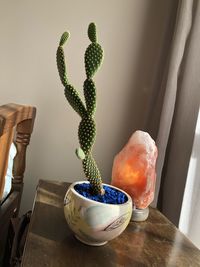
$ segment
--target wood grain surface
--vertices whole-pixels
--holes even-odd
[[[158,267],[171,266],[176,267],[200,266],[200,251],[162,214],[156,209],[150,208],[150,215],[147,221],[138,223],[131,222],[123,233],[119,237],[100,247],[91,247],[77,241],[68,227],[64,217],[63,206],[63,198],[70,183],[48,181],[40,180],[37,190],[32,218],[24,253],[22,267],[43,267],[47,266],[56,267],[99,267],[128,267],[141,266]]]

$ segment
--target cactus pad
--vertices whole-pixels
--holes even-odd
[[[91,43],[86,50],[85,55],[85,64],[86,74],[87,78],[92,78],[100,66],[102,62],[103,56],[103,51],[101,47],[98,43]]]
[[[87,112],[80,98],[78,93],[74,88],[72,85],[68,84],[67,84],[64,91],[66,99],[67,99],[70,104],[74,109],[81,117],[86,115],[87,113]]]
[[[85,154],[83,150],[81,148],[77,148],[75,151],[77,157],[82,160],[85,158]]]
[[[103,194],[104,192],[104,191],[101,184],[101,175],[97,166],[91,154],[88,154],[84,160],[82,161],[84,172],[86,176],[86,177],[92,186],[94,195],[95,194]]]
[[[84,83],[84,93],[86,105],[87,111],[90,116],[93,116],[95,112],[96,108],[96,90],[94,81],[91,79],[86,79]]]
[[[97,41],[97,40],[96,25],[94,23],[90,23],[88,29],[88,36],[91,42],[92,42],[96,43]]]
[[[68,82],[66,71],[66,68],[64,54],[63,48],[60,45],[57,50],[57,55],[56,53],[57,59],[57,66],[59,73],[60,79],[63,85],[64,86],[65,86],[69,83]]]
[[[60,41],[59,46],[63,46],[68,39],[70,35],[70,33],[68,32],[64,32],[61,37]]]
[[[91,150],[93,144],[95,140],[96,132],[96,128],[94,120],[90,117],[84,117],[81,121],[79,125],[78,134],[80,144],[81,148],[84,152],[86,154],[88,154]]]

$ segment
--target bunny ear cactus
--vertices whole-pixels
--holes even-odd
[[[76,154],[78,158],[82,160],[83,169],[86,176],[92,187],[93,194],[104,194],[104,190],[102,186],[102,181],[100,172],[94,159],[92,156],[92,148],[95,140],[96,134],[96,126],[94,118],[96,107],[96,89],[93,77],[99,68],[102,62],[103,58],[103,51],[101,47],[97,42],[96,24],[90,23],[88,29],[88,36],[91,42],[91,43],[86,50],[85,55],[85,63],[86,79],[84,82],[83,88],[85,100],[85,105],[83,102],[79,94],[75,88],[70,84],[68,80],[64,53],[63,46],[67,41],[69,37],[69,33],[65,31],[61,37],[59,45],[57,51],[57,65],[60,78],[62,83],[65,88],[64,90],[65,96],[68,101],[74,110],[80,115],[81,119],[79,126],[78,133],[80,148],[76,149]]]

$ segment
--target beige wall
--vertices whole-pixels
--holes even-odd
[[[123,1],[117,0],[92,0],[78,1],[60,0],[56,1],[44,0],[29,1],[25,0],[9,1],[0,0],[0,103],[13,102],[31,104],[37,106],[37,118],[31,144],[28,151],[28,159],[22,208],[22,212],[31,207],[35,189],[38,179],[55,179],[69,181],[80,180],[83,176],[80,162],[75,157],[74,150],[78,146],[77,131],[79,118],[67,103],[63,95],[63,88],[59,80],[56,65],[55,56],[57,44],[62,32],[68,29],[71,33],[71,38],[66,50],[70,80],[80,91],[85,77],[83,59],[85,49],[89,42],[86,34],[88,22],[95,21],[98,27],[99,39],[105,51],[105,59],[102,67],[95,77],[98,93],[98,107],[96,117],[98,128],[96,144],[94,150],[94,154],[101,170],[104,181],[110,182],[113,157],[121,148],[127,140],[131,133],[137,129],[144,129],[151,101],[155,87],[160,85],[160,79],[162,72],[162,66],[167,52],[170,39],[170,27],[172,23],[177,1],[171,0],[127,0]]]

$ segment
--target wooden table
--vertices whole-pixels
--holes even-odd
[[[131,222],[124,232],[117,238],[100,247],[91,247],[83,244],[75,239],[65,220],[63,210],[63,201],[64,195],[70,183],[60,182],[56,182],[40,180],[37,190],[32,217],[26,244],[22,264],[23,267],[43,267],[47,266],[58,267],[95,267],[99,266],[104,267],[121,267],[148,266],[152,267],[176,266],[180,267],[191,266],[200,266],[200,251],[165,217],[156,209],[150,208],[150,215],[146,222],[135,223]]]

